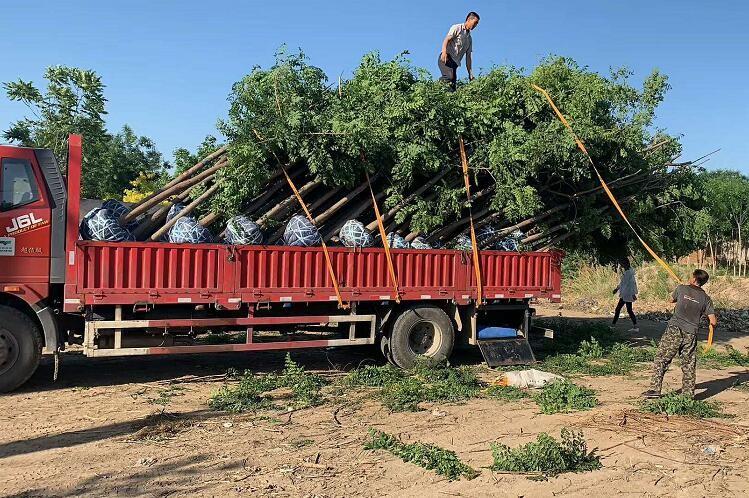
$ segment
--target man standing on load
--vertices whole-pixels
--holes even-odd
[[[464,55],[466,58],[466,68],[468,72],[469,80],[473,80],[472,65],[472,43],[471,32],[478,24],[480,19],[477,12],[469,12],[464,23],[453,25],[448,32],[442,44],[441,52],[438,59],[438,64],[441,74],[440,80],[449,83],[452,91],[456,91],[457,69],[460,65]]]
[[[696,349],[697,343],[696,336],[701,318],[706,315],[713,328],[717,323],[714,307],[711,299],[701,287],[709,280],[708,272],[697,268],[694,273],[688,285],[679,285],[672,294],[671,302],[676,304],[674,313],[660,341],[654,363],[650,389],[642,394],[647,398],[656,398],[660,396],[664,375],[675,355],[679,355],[683,376],[682,389],[681,393],[690,397],[694,397],[696,370]]]

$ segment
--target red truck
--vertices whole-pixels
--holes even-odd
[[[244,246],[150,242],[104,242],[79,240],[81,136],[70,135],[67,178],[60,171],[51,150],[0,145],[0,352],[0,391],[10,391],[22,385],[36,370],[43,351],[56,354],[70,344],[81,344],[87,357],[272,350],[379,344],[387,359],[402,367],[409,367],[418,353],[442,360],[450,356],[456,341],[482,346],[478,324],[502,325],[518,331],[517,341],[526,345],[532,318],[531,299],[560,300],[561,254],[557,252],[518,253],[481,250],[480,259],[483,288],[480,305],[471,254],[454,250],[391,250],[398,284],[396,295],[383,248],[328,248],[345,306],[341,307],[320,247]],[[502,349],[503,361],[512,362],[512,349]],[[226,341],[206,340],[206,331],[213,337],[231,337]]]

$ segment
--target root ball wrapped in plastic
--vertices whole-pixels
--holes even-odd
[[[471,240],[469,236],[464,234],[461,234],[455,239],[454,244],[454,248],[459,250],[468,251],[472,250],[472,244]]]
[[[169,210],[167,214],[166,221],[170,221],[182,211],[185,207],[185,205],[181,203],[175,202],[177,203],[173,203]]]
[[[109,199],[104,201],[101,207],[104,209],[107,209],[113,212],[118,219],[125,215],[129,214],[131,210],[127,205],[120,201],[115,199]],[[125,225],[123,227],[130,231],[134,231],[137,227],[139,223],[137,220],[133,220]]]
[[[227,244],[237,244],[258,245],[263,243],[263,233],[260,227],[253,221],[243,215],[239,215],[230,219],[227,224],[226,231],[225,240]]]
[[[344,246],[349,247],[371,247],[373,244],[373,235],[365,228],[363,224],[357,220],[348,220],[343,225],[339,233],[339,237]]]
[[[283,239],[285,245],[292,246],[310,247],[320,245],[322,240],[318,230],[307,218],[301,215],[295,215],[288,222],[285,229]]]
[[[390,247],[394,249],[408,249],[412,246],[399,234],[395,232],[391,232],[387,234],[387,239]]]
[[[90,211],[84,217],[80,224],[79,231],[82,238],[87,240],[117,242],[128,241],[135,241],[135,238],[131,232],[119,224],[119,217],[113,210],[101,208],[97,208]]]
[[[425,238],[421,236],[417,236],[412,240],[410,244],[412,249],[418,249],[423,250],[432,249],[432,246],[427,242]]]
[[[169,242],[174,243],[210,243],[214,241],[213,235],[207,228],[200,225],[196,219],[192,217],[184,216],[177,220],[169,231]]]
[[[498,250],[508,251],[515,252],[519,250],[524,233],[521,231],[517,230],[510,235],[498,241],[496,246]]]

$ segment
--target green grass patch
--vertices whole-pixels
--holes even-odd
[[[722,412],[719,403],[700,400],[696,400],[686,395],[671,392],[657,399],[645,400],[642,405],[642,410],[651,413],[671,415],[681,415],[696,418],[725,418],[730,416]]]
[[[587,375],[592,376],[625,375],[636,369],[639,363],[648,362],[654,359],[656,349],[654,344],[648,347],[635,347],[627,344],[626,339],[618,333],[601,324],[590,323],[572,324],[565,319],[548,325],[557,332],[555,343],[540,351],[539,356],[542,360],[541,368],[561,375]]]
[[[714,347],[707,349],[703,346],[700,346],[697,352],[698,362],[701,367],[708,368],[725,368],[735,366],[749,366],[749,349],[746,353],[742,353],[731,346],[726,346],[723,352]]]
[[[209,405],[213,410],[226,411],[236,413],[277,407],[267,393],[279,388],[287,388],[291,390],[291,397],[287,408],[296,409],[319,405],[323,402],[321,390],[325,382],[321,377],[307,372],[292,360],[287,353],[284,369],[280,375],[272,374],[261,376],[253,375],[251,371],[246,371],[236,386],[224,386],[210,398]]]
[[[491,445],[493,459],[492,470],[512,472],[537,472],[546,477],[555,476],[563,473],[592,471],[602,468],[600,458],[595,453],[595,449],[589,452],[582,432],[575,432],[562,428],[561,433],[561,442],[546,433],[539,434],[536,440],[512,449],[506,445],[497,443]]]
[[[598,403],[595,393],[595,391],[572,383],[565,380],[563,381],[557,381],[546,384],[538,394],[534,395],[534,399],[543,414],[564,413],[585,410],[595,407]]]
[[[470,480],[479,475],[477,471],[461,461],[455,452],[428,443],[404,443],[394,436],[381,431],[369,429],[369,440],[363,445],[366,450],[385,450],[400,458],[405,462],[412,463],[446,477],[450,480],[455,480],[463,477]]]
[[[504,401],[515,401],[530,397],[530,395],[525,391],[513,386],[498,386],[490,386],[484,390],[483,395],[492,399]]]
[[[426,402],[460,402],[480,396],[483,386],[472,369],[468,367],[451,368],[445,364],[436,364],[425,358],[419,358],[414,367],[407,370],[401,370],[389,365],[381,366],[366,366],[350,372],[343,381],[343,385],[351,387],[375,387],[380,388],[376,396],[386,407],[395,412],[418,411],[422,409],[420,404]]]

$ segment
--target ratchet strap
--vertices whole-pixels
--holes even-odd
[[[477,285],[477,294],[476,307],[480,306],[483,300],[483,290],[477,241],[471,207],[471,197],[469,173],[469,169],[468,162],[465,150],[464,142],[461,135],[459,138],[459,144],[463,175],[467,195],[468,203],[471,243],[474,267]]]
[[[401,302],[397,278],[390,250],[390,246],[387,238],[385,229],[378,206],[377,201],[372,188],[369,176],[365,169],[366,180],[368,184],[372,200],[374,211],[376,218],[388,265],[390,277],[392,281],[396,304]]]
[[[620,215],[635,235],[641,244],[646,250],[669,274],[676,282],[681,283],[679,278],[674,271],[644,240],[632,224],[626,215],[615,197],[604,180],[583,143],[574,131],[570,124],[557,107],[548,92],[535,84],[530,85],[539,92],[546,98],[556,115],[571,134],[575,141],[578,147],[585,155],[593,169],[603,189]],[[712,346],[714,329],[710,324],[707,345],[709,349]]]
[[[329,274],[333,284],[334,289],[336,293],[339,308],[344,309],[348,309],[349,305],[344,303],[340,291],[338,281],[335,274],[330,256],[325,242],[321,237],[321,244],[324,253]],[[279,163],[279,165],[290,187],[297,199],[309,221],[314,225],[314,219],[311,214],[288,173],[283,165]]]

